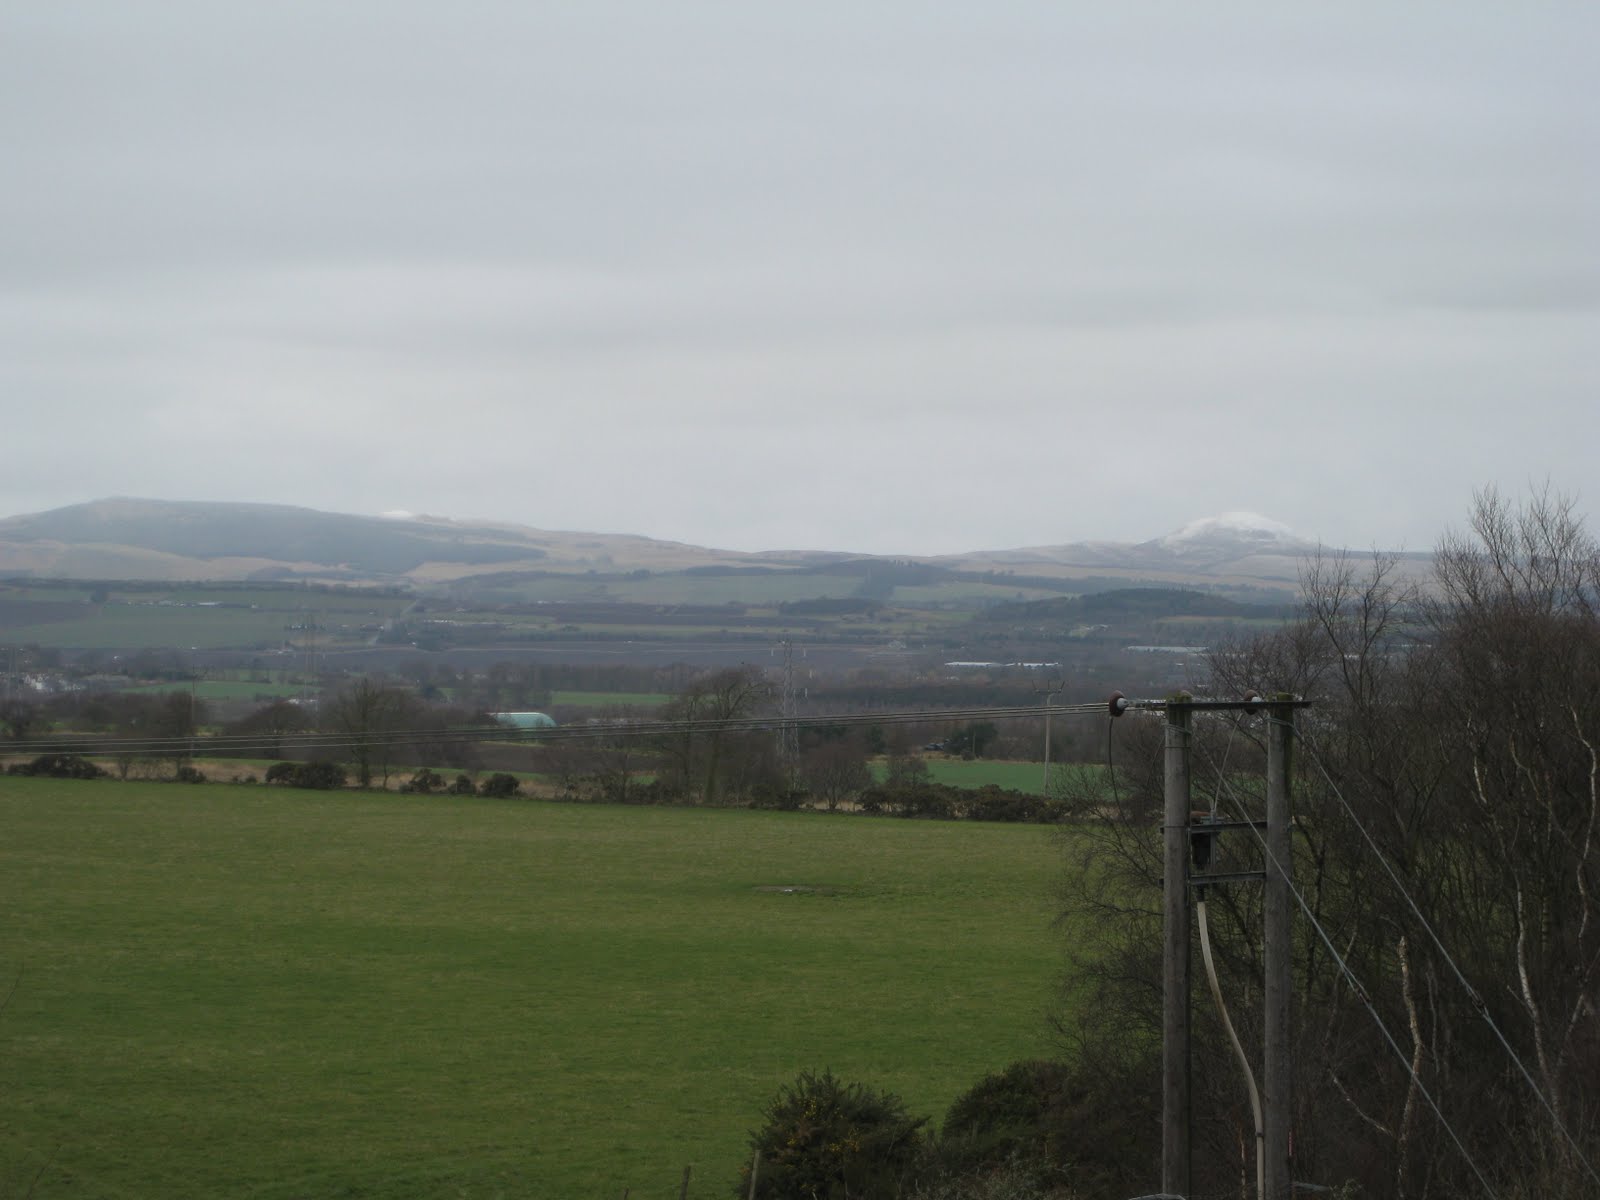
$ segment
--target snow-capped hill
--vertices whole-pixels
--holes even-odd
[[[1154,540],[1151,544],[1180,551],[1202,543],[1223,543],[1255,545],[1264,548],[1297,547],[1305,543],[1288,525],[1253,512],[1234,511],[1191,521],[1175,531]]]
[[[1191,521],[1173,532],[1140,544],[1133,549],[1155,562],[1161,559],[1190,568],[1217,569],[1225,566],[1254,573],[1267,567],[1270,560],[1272,573],[1296,572],[1298,559],[1316,549],[1315,543],[1299,536],[1286,524],[1252,512],[1235,511]]]

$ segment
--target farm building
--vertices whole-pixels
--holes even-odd
[[[557,727],[557,721],[542,712],[526,711],[524,712],[498,712],[489,714],[502,724],[514,728],[531,730]]]

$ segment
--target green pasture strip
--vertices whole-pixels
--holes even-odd
[[[256,682],[229,680],[202,680],[195,683],[194,690],[199,698],[209,700],[252,700],[258,697],[271,699],[296,697],[306,690],[304,684]],[[146,693],[188,692],[189,684],[173,682],[134,685],[124,691]]]
[[[7,636],[10,641],[54,647],[90,649],[131,649],[165,647],[224,648],[255,648],[276,646],[284,640],[283,615],[243,609],[87,605],[76,619],[39,623],[9,630]]]
[[[943,756],[937,752],[923,755],[932,782],[963,788],[977,788],[989,785],[1036,794],[1043,790],[1043,763],[981,759],[967,760]],[[887,779],[887,761],[880,759],[872,763],[875,778],[881,783]]]
[[[1181,628],[1197,626],[1224,626],[1243,631],[1270,630],[1280,628],[1286,624],[1284,618],[1273,617],[1199,616],[1185,616],[1158,617],[1152,624],[1158,628]]]
[[[723,810],[633,808],[272,789],[0,778],[0,894],[6,897],[0,981],[16,989],[0,1018],[0,1187],[37,1197],[491,1197],[668,1196],[693,1163],[692,1197],[726,1197],[763,1103],[799,1070],[824,1068],[901,1092],[913,1110],[935,1116],[985,1071],[1048,1050],[1046,1017],[1059,967],[1051,904],[1059,847],[1046,828]]]
[[[721,576],[661,575],[611,582],[606,590],[613,598],[640,603],[716,605],[730,602],[753,605],[773,604],[823,597],[839,598],[854,595],[860,586],[860,578],[806,573],[787,573],[769,575]]]
[[[894,588],[892,598],[894,604],[915,605],[938,604],[966,604],[975,609],[983,603],[1006,602],[1058,598],[1063,594],[1057,590],[982,582],[948,581],[934,584],[899,585]]]
[[[551,693],[551,704],[588,707],[627,706],[654,708],[666,704],[672,697],[664,693],[625,692],[603,692],[572,690],[556,690]]]
[[[346,616],[390,617],[404,610],[415,598],[407,595],[381,595],[356,592],[322,592],[290,588],[237,590],[226,588],[209,588],[204,585],[176,585],[162,593],[114,593],[118,599],[166,599],[187,603],[214,602],[226,605],[249,605],[278,614],[308,612]]]

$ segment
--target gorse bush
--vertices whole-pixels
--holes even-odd
[[[489,776],[479,787],[479,794],[486,797],[507,798],[518,794],[520,785],[518,780],[513,774],[498,772]]]
[[[1086,1196],[1126,1196],[1139,1186],[1146,1157],[1138,1131],[1155,1124],[1146,1095],[1121,1092],[1101,1073],[1060,1061],[1020,1061],[985,1077],[954,1101],[943,1124],[937,1148],[938,1173],[947,1178],[975,1180],[995,1175],[1049,1177],[1057,1187],[1069,1184]]]
[[[762,1129],[752,1134],[751,1145],[761,1155],[755,1196],[764,1200],[848,1200],[872,1197],[886,1200],[908,1194],[923,1156],[925,1118],[911,1116],[898,1096],[840,1080],[825,1070],[821,1075],[802,1073],[795,1082],[782,1088],[765,1112]],[[742,1200],[750,1195],[749,1169],[747,1165],[733,1193]]]
[[[265,781],[269,784],[284,784],[292,787],[325,790],[343,788],[347,778],[344,769],[337,764],[328,762],[311,762],[307,763],[281,762],[273,765],[265,772]]]
[[[105,773],[92,762],[79,756],[56,753],[40,755],[25,764],[14,764],[8,768],[8,774],[69,779],[92,779],[101,777]]]

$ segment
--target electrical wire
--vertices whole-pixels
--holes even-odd
[[[1040,709],[1033,705],[959,709],[845,713],[787,718],[780,715],[724,719],[648,720],[586,723],[529,730],[506,726],[458,726],[435,729],[299,732],[221,735],[181,735],[137,738],[66,735],[40,738],[29,745],[40,752],[135,753],[155,754],[183,750],[213,753],[280,747],[304,750],[358,745],[373,748],[486,741],[540,744],[561,742],[773,731],[787,724],[799,728],[823,728],[1039,717]],[[1053,715],[1071,716],[1105,712],[1102,702],[1052,708]]]
[[[1257,1197],[1266,1197],[1265,1172],[1265,1139],[1263,1113],[1259,1089],[1248,1056],[1234,1027],[1223,997],[1212,951],[1207,914],[1207,904],[1201,890],[1201,898],[1197,898],[1196,909],[1200,946],[1210,988],[1224,1027],[1234,1050],[1246,1082],[1254,1119],[1256,1145]]]
[[[1224,999],[1212,951],[1204,886],[1197,890],[1196,909],[1199,940],[1211,993],[1245,1079],[1253,1114],[1256,1146],[1257,1197],[1266,1197],[1265,1167],[1266,1149],[1263,1110],[1257,1081],[1248,1056],[1234,1027]],[[1221,759],[1216,766],[1219,785],[1225,784],[1226,766],[1238,732],[1236,724],[1228,722],[1229,736]],[[1217,819],[1220,788],[1213,790],[1209,814],[1212,821]]]
[[[1301,738],[1309,755],[1351,821],[1447,964],[1472,1005],[1485,1021],[1591,1179],[1600,1186],[1600,1174],[1590,1162],[1523,1060],[1494,1019],[1486,1003],[1469,981],[1402,881],[1398,873],[1383,853],[1334,780],[1308,738]]]
[[[1303,894],[1295,885],[1287,867],[1273,853],[1263,832],[1251,822],[1229,783],[1224,779],[1223,786],[1238,809],[1238,819],[1245,821],[1259,842],[1266,859],[1279,874],[1307,920],[1320,938],[1352,991],[1361,1001],[1384,1038],[1487,1195],[1493,1200],[1498,1200],[1498,1195],[1429,1090],[1378,1012],[1368,993],[1315,914]],[[1269,722],[1282,719],[1268,716]],[[1293,729],[1294,722],[1283,722]]]
[[[1116,720],[1114,715],[1109,720],[1106,738],[1107,774],[1112,789],[1114,806],[1120,809],[1120,796],[1117,786],[1115,769],[1112,757],[1112,749],[1113,731],[1116,725]]]

